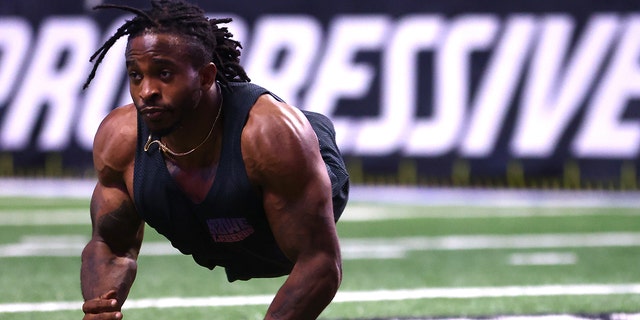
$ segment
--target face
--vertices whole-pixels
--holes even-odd
[[[188,125],[189,116],[193,117],[202,97],[203,88],[198,70],[192,65],[188,55],[188,47],[177,35],[158,33],[146,33],[129,40],[126,51],[126,63],[129,80],[131,96],[138,111],[151,131],[158,134],[166,134],[181,126]]]

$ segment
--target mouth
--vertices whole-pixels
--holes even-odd
[[[167,113],[167,110],[164,108],[156,106],[143,106],[139,111],[141,115],[152,121],[157,120],[159,120],[163,115]]]

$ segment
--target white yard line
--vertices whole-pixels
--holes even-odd
[[[484,235],[452,235],[433,237],[371,238],[358,239],[346,238],[341,240],[343,259],[380,259],[403,258],[412,251],[455,250],[517,249],[536,249],[602,247],[640,247],[640,232],[605,232],[603,233],[553,234]],[[89,238],[81,235],[70,235],[66,236],[27,236],[22,238],[20,242],[0,245],[0,258],[38,256],[79,256]],[[141,255],[148,256],[176,255],[181,254],[167,242],[144,242],[141,251]]]
[[[551,209],[541,210],[522,208],[503,208],[499,210],[482,207],[468,208],[470,207],[448,208],[443,210],[426,207],[422,210],[395,210],[391,208],[358,203],[348,205],[340,220],[341,223],[348,222],[376,221],[406,219],[435,219],[439,218],[448,219],[493,218],[509,218],[581,216],[602,215],[602,210],[581,210]],[[18,210],[0,210],[0,226],[28,226],[51,225],[90,225],[89,208],[84,209]],[[640,216],[640,210],[626,210],[615,214],[619,215]]]
[[[600,215],[605,214],[603,210],[584,208],[547,208],[540,210],[533,207],[484,207],[474,206],[466,207],[462,204],[458,207],[449,206],[446,209],[424,206],[422,210],[417,209],[405,210],[404,209],[398,210],[392,207],[360,203],[348,205],[339,221],[344,222],[376,221],[387,220],[410,219],[459,219],[482,218],[518,218],[541,217],[574,217]],[[621,216],[640,216],[640,210],[623,210],[615,213],[605,213],[610,215],[613,214]]]
[[[595,295],[613,295],[640,294],[640,284],[624,284],[620,285],[608,284],[571,284],[564,285],[522,286],[490,287],[446,288],[426,288],[391,290],[357,291],[340,291],[334,299],[332,303],[371,302],[408,300],[429,299],[456,299],[510,297],[555,296],[565,295],[572,296]],[[172,297],[148,299],[132,299],[125,302],[124,309],[168,308],[197,307],[214,307],[260,305],[268,305],[271,301],[274,295],[252,295],[248,296],[208,297]],[[49,312],[55,311],[80,310],[82,302],[78,301],[22,303],[10,303],[0,304],[0,313]]]
[[[545,206],[568,207],[607,207],[611,206],[640,208],[640,191],[589,191],[549,190],[490,189],[452,188],[432,188],[381,186],[362,186],[356,185],[351,188],[350,195],[350,202],[396,203],[421,205],[490,206],[506,207],[519,206],[527,206],[536,207]],[[0,178],[0,197],[14,196],[19,197],[89,198],[95,185],[95,179],[34,179]]]
[[[518,266],[543,265],[569,265],[576,264],[578,260],[578,256],[572,252],[533,252],[531,253],[516,253],[509,255],[508,260],[508,264]]]
[[[350,199],[357,202],[374,203],[408,204],[434,206],[464,206],[497,207],[558,207],[562,208],[571,207],[627,207],[636,208],[640,207],[640,191],[596,191],[582,190],[578,191],[568,190],[503,189],[444,188],[397,187],[391,186],[356,186],[351,189]]]
[[[91,221],[90,222],[89,207],[85,209],[57,209],[45,210],[41,209],[35,210],[0,210],[0,226],[29,226],[52,225],[90,225]]]
[[[96,179],[32,179],[10,178],[4,178],[0,180],[0,196],[9,197],[36,197],[59,198],[90,198],[96,183]]]

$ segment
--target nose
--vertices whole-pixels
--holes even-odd
[[[156,84],[152,79],[145,78],[140,84],[139,97],[147,104],[151,104],[155,101],[160,97],[160,93],[159,88]]]

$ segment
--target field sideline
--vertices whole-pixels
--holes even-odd
[[[640,273],[636,272],[640,251],[640,194],[633,192],[584,192],[387,188],[355,187],[339,228],[344,259],[345,280],[332,305],[321,316],[326,319],[640,319]],[[78,254],[88,239],[87,205],[93,182],[89,180],[48,180],[40,181],[0,179],[0,287],[16,289],[0,292],[0,319],[60,319],[79,318]],[[252,282],[227,284],[221,270],[210,271],[196,267],[188,257],[181,256],[161,237],[151,231],[147,232],[140,259],[140,272],[125,308],[126,319],[204,319],[215,313],[222,319],[260,319],[282,279],[262,279]]]

